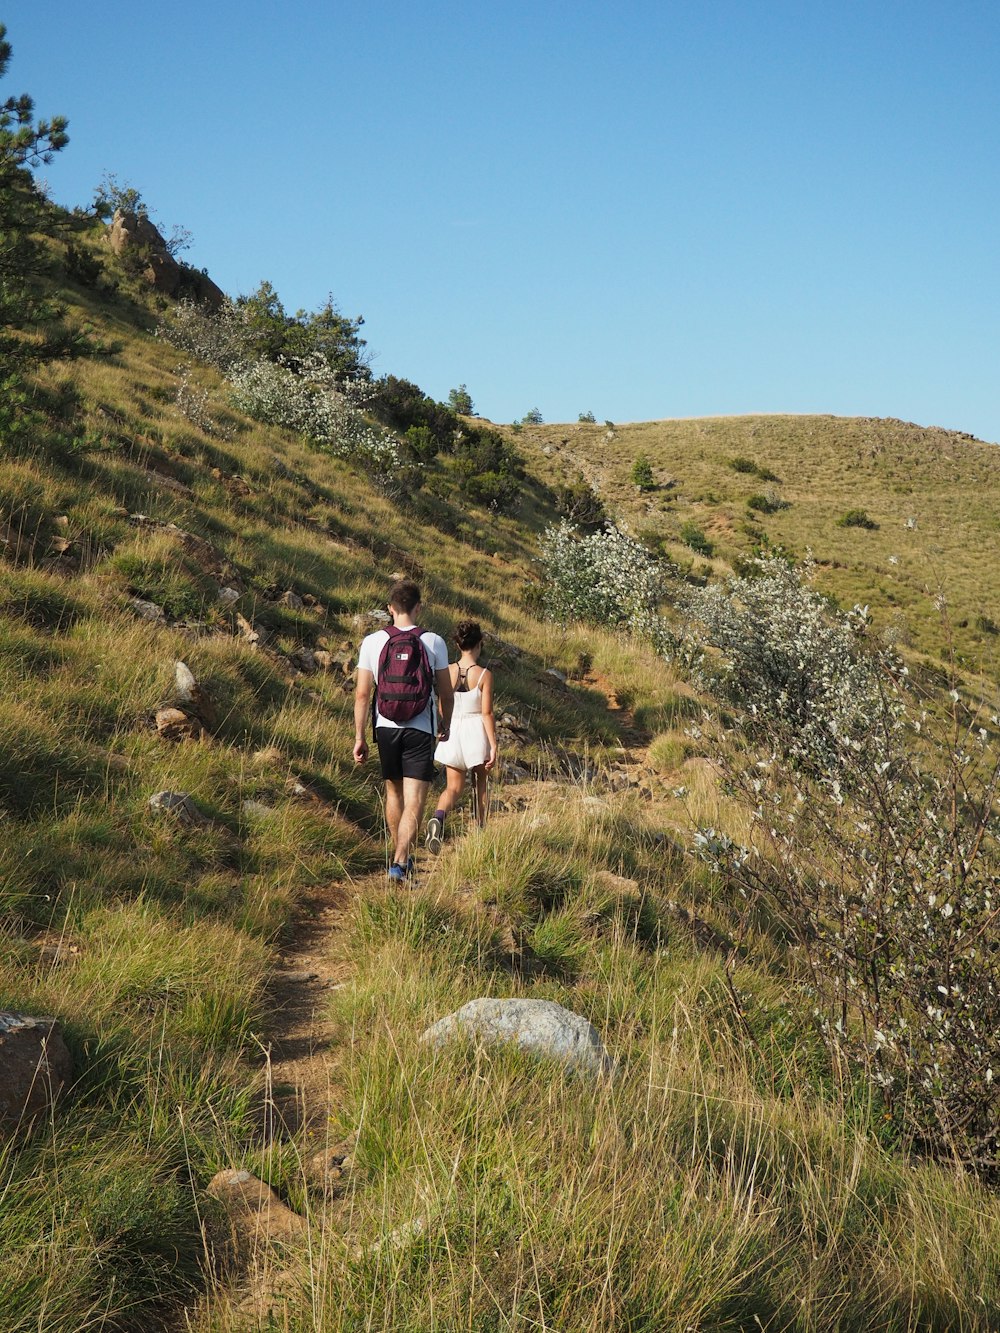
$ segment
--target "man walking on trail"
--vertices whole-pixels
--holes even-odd
[[[366,730],[373,691],[375,698],[375,736],[385,785],[387,822],[394,856],[388,872],[391,880],[403,880],[413,875],[413,861],[410,853],[417,836],[430,783],[434,775],[435,719],[438,712],[437,740],[448,738],[453,705],[453,689],[449,673],[447,644],[439,635],[419,629],[420,587],[408,580],[399,580],[390,590],[388,607],[393,621],[392,629],[379,630],[365,637],[360,646],[355,701],[355,761],[362,764],[368,756]]]

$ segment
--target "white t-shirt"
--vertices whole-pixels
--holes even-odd
[[[360,645],[358,667],[371,672],[377,684],[379,659],[383,648],[389,637],[387,630],[378,630],[366,636]],[[423,712],[403,725],[383,717],[376,707],[376,726],[396,729],[402,726],[422,730],[433,734],[435,730],[434,721],[435,696],[432,691],[431,699]],[[448,650],[444,638],[426,630],[420,637],[425,649],[432,672],[448,668]]]

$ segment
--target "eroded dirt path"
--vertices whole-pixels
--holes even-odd
[[[351,883],[334,883],[316,892],[301,905],[298,918],[280,954],[280,964],[267,986],[270,1020],[264,1044],[268,1066],[263,1132],[266,1141],[299,1134],[305,1154],[323,1147],[335,1094],[334,1023],[330,1016],[332,992],[350,982],[346,965],[336,962],[334,945],[346,911],[358,887]]]

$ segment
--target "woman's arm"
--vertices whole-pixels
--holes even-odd
[[[490,755],[484,765],[487,771],[491,770],[495,765],[497,757],[497,744],[495,722],[493,707],[493,679],[492,672],[488,669],[484,669],[479,684],[481,691],[481,703],[483,723],[490,746]]]

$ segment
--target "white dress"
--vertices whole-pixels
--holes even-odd
[[[482,716],[482,695],[480,686],[481,678],[474,689],[455,692],[452,719],[448,739],[438,743],[435,753],[435,761],[449,767],[468,771],[483,764],[489,758],[490,746]]]

